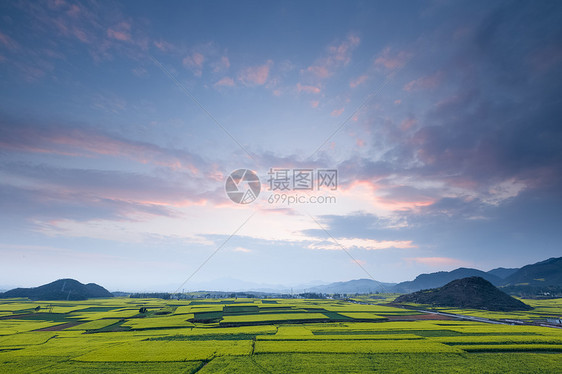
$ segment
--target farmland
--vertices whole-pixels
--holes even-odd
[[[418,311],[388,306],[389,298],[362,297],[350,302],[331,300],[277,299],[220,299],[174,300],[118,298],[81,301],[36,302],[25,299],[4,299],[0,305],[0,372],[83,373],[122,372],[205,373],[228,372],[253,373],[320,372],[483,372],[559,372],[562,367],[562,330],[549,327],[489,324],[446,317],[436,319]],[[500,319],[507,318],[528,320],[560,316],[562,310],[560,300],[533,300],[534,311],[507,313],[442,309],[446,312]]]

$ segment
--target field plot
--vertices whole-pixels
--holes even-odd
[[[257,336],[255,340],[314,340],[312,341],[321,340],[336,340],[340,341],[345,340],[397,340],[420,339],[424,339],[417,335],[403,333],[405,334],[340,334],[330,335],[324,334],[316,335],[312,334],[308,335],[288,335],[278,334],[270,336],[269,335]]]
[[[364,312],[340,312],[339,314],[344,316],[349,317],[355,320],[378,320],[383,321],[381,320],[386,320],[386,318],[381,316],[370,313]]]
[[[517,320],[526,321],[543,320],[547,318],[561,318],[562,304],[561,299],[546,299],[544,300],[524,300],[525,303],[533,307],[535,309],[528,311],[519,311],[505,312],[491,311],[472,309],[448,308],[442,307],[431,307],[430,309],[442,312],[490,319],[495,320]],[[426,306],[420,306],[423,310]]]
[[[193,314],[179,314],[181,315],[164,316],[160,317],[144,318],[131,318],[121,325],[135,329],[148,329],[153,328],[160,329],[174,327],[190,327],[195,326],[186,320],[193,318]]]
[[[468,374],[481,373],[558,373],[561,364],[558,356],[551,354],[523,353],[472,353],[468,355],[444,353],[438,354],[413,353],[389,354],[380,353],[372,354],[326,354],[304,353],[277,353],[273,354],[261,354],[248,357],[243,356],[233,357],[219,357],[211,361],[198,372],[202,374],[217,373],[311,373],[367,373],[371,372],[384,373],[464,373]]]
[[[79,324],[80,325],[70,327],[65,330],[96,330],[110,326],[120,322],[120,320],[118,319],[98,319],[100,320],[96,320]]]
[[[257,341],[255,347],[255,353],[440,353],[451,352],[462,353],[460,349],[435,342],[421,340],[379,340],[375,339],[371,340],[347,340],[340,339],[336,340],[325,340],[317,341],[313,340],[299,341]]]
[[[135,362],[144,361],[189,361],[206,360],[214,356],[237,355],[249,355],[252,347],[252,342],[248,340],[230,341],[181,341],[137,341],[111,346],[104,347],[90,352],[75,359],[79,361],[99,361],[103,362],[120,361],[131,361]]]
[[[273,314],[262,314],[248,315],[224,316],[221,322],[221,325],[239,324],[256,323],[281,323],[291,321],[308,321],[321,320],[326,321],[329,319],[326,315],[319,313],[277,313]]]
[[[256,300],[248,299],[169,301],[153,299],[132,299],[118,298],[77,302],[59,302],[36,309],[40,303],[17,298],[0,305],[0,351],[0,372],[19,373],[98,373],[113,372],[136,373],[209,373],[222,372],[257,373],[336,372],[362,373],[369,372],[452,372],[468,373],[481,372],[559,373],[562,365],[562,330],[547,327],[491,324],[456,319],[446,320],[426,320],[424,313],[383,305],[368,305],[331,300],[277,299]],[[558,301],[539,301],[536,314],[561,315]],[[391,316],[406,317],[412,320],[391,320]]]

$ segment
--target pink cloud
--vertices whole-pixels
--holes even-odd
[[[153,41],[154,46],[163,52],[168,52],[176,50],[176,47],[172,44],[166,41],[163,40]]]
[[[77,28],[73,28],[70,32],[71,34],[79,40],[84,43],[90,43],[90,38],[85,31]],[[120,39],[123,40],[130,40],[130,36],[129,35],[128,39]],[[127,37],[126,35],[122,35],[122,37]]]
[[[148,75],[148,71],[142,67],[138,67],[131,70],[133,74],[137,76],[138,77],[145,77]]]
[[[393,70],[402,67],[411,56],[411,53],[404,51],[400,51],[393,54],[390,47],[386,47],[379,55],[374,62],[375,66],[383,67]]]
[[[338,186],[338,190],[345,196],[350,196],[363,199],[374,207],[388,211],[397,212],[405,212],[418,210],[423,207],[429,206],[435,203],[435,199],[419,193],[411,196],[393,196],[388,189],[383,185],[373,181],[365,179],[357,179],[348,184],[342,184]]]
[[[316,62],[303,71],[312,75],[317,79],[323,80],[329,78],[339,68],[348,64],[351,60],[352,51],[360,44],[360,38],[354,35],[350,35],[345,40],[338,44],[333,44],[328,47],[326,56],[317,60]]]
[[[50,173],[35,173],[29,177],[33,179],[42,187],[33,190],[34,201],[40,204],[48,204],[52,207],[62,203],[62,206],[72,205],[85,207],[94,206],[102,208],[104,217],[99,218],[126,221],[143,219],[147,215],[158,215],[173,216],[177,215],[171,208],[176,208],[205,205],[216,197],[211,194],[202,194],[196,189],[183,187],[179,188],[165,179],[131,173],[106,172],[93,170],[65,169],[52,168]],[[50,219],[49,223],[56,225],[67,220],[68,215],[64,214],[59,219]],[[110,176],[114,180],[109,184],[104,182],[102,176]],[[81,179],[67,178],[73,173],[80,173]],[[88,215],[87,220],[93,218]]]
[[[323,79],[325,79],[331,76],[332,74],[326,66],[309,66],[306,70],[314,75],[318,78]]]
[[[107,36],[114,39],[121,41],[125,41],[130,42],[131,40],[130,29],[131,31],[131,24],[125,21],[121,22],[112,28],[108,28],[107,31]]]
[[[64,43],[65,38],[77,40],[88,45],[88,51],[91,57],[97,62],[111,59],[114,53],[130,57],[138,61],[141,57],[142,51],[147,49],[149,42],[146,27],[133,27],[132,18],[124,17],[119,8],[105,3],[70,1],[66,2],[58,1],[59,5],[55,5],[56,1],[50,0],[45,2],[45,6],[33,3],[22,4],[21,9],[26,12],[30,18],[34,20],[35,24],[40,26],[43,32]],[[146,25],[145,20],[139,19],[140,24]],[[33,59],[27,58],[28,62]]]
[[[1,44],[8,49],[13,50],[18,49],[19,47],[17,42],[15,42],[12,38],[7,35],[0,32],[0,44]]]
[[[435,267],[446,266],[460,266],[467,265],[467,263],[461,260],[456,259],[452,258],[442,257],[417,257],[413,258],[408,258],[405,260],[411,261],[422,264]]]
[[[257,66],[249,67],[244,69],[239,73],[238,78],[243,84],[248,85],[263,85],[267,82],[269,75],[270,69],[273,64],[273,60],[268,60],[265,64]]]
[[[547,72],[552,68],[559,65],[562,61],[562,48],[558,45],[548,45],[543,47],[529,56],[528,59],[532,67],[536,70],[540,72]]]
[[[81,11],[80,7],[75,4],[72,4],[68,10],[65,12],[71,17],[76,18],[80,15]]]
[[[112,38],[122,41],[130,41],[130,35],[124,32],[117,31],[110,29],[107,30],[107,35]]]
[[[214,84],[215,86],[219,87],[223,86],[230,87],[234,86],[235,84],[233,79],[229,77],[225,77],[221,79]]]
[[[442,81],[444,75],[443,72],[437,72],[433,74],[425,77],[419,78],[410,82],[405,85],[403,89],[406,91],[423,90],[427,90],[432,89],[438,86]]]
[[[356,142],[357,146],[360,147],[364,147],[365,145],[365,141],[362,139],[357,139]]]
[[[14,129],[10,142],[0,141],[0,149],[23,152],[54,154],[75,157],[90,157],[103,156],[124,157],[143,164],[151,164],[165,167],[175,170],[186,170],[198,175],[199,171],[195,164],[192,155],[184,152],[165,149],[152,144],[125,140],[112,137],[108,135],[88,130],[75,129],[63,131],[42,132],[30,129],[24,130]]]
[[[205,60],[205,58],[202,54],[198,53],[195,53],[190,56],[184,58],[183,63],[190,66],[201,67],[202,67]]]
[[[382,197],[378,196],[377,199],[380,206],[387,210],[392,211],[401,212],[416,211],[423,207],[431,206],[435,203],[435,199],[426,198],[422,198],[419,200],[405,198],[401,200],[402,199],[395,199]]]
[[[367,250],[380,250],[393,248],[396,249],[403,249],[416,248],[417,246],[410,240],[380,240],[356,238],[338,238],[337,243],[330,241],[317,240],[307,246],[307,248],[315,250],[342,250],[342,247],[347,249],[351,248]]]
[[[219,72],[227,70],[230,68],[230,61],[228,57],[226,56],[221,56],[221,57],[218,61],[213,64],[214,68],[213,69],[214,72]]]
[[[202,71],[203,65],[205,61],[205,56],[200,53],[196,52],[186,57],[182,60],[183,65],[187,67],[192,70],[192,71],[196,76],[200,76],[202,75]]]
[[[17,66],[23,75],[25,80],[30,82],[35,81],[43,77],[48,72],[53,70],[53,65],[44,61],[42,65],[20,64]]]
[[[310,93],[317,94],[321,92],[321,89],[318,87],[306,85],[302,85],[299,83],[297,83],[297,91],[300,93],[304,92],[306,93]]]
[[[349,83],[349,86],[352,88],[354,88],[364,83],[368,78],[368,76],[366,75],[362,75]]]
[[[400,125],[401,130],[406,131],[412,128],[417,122],[416,120],[412,118],[408,118],[403,121],[402,122]]]
[[[360,41],[360,38],[354,35],[350,35],[346,40],[338,45],[332,46],[329,47],[329,51],[333,59],[340,62],[344,64],[348,64],[351,59],[351,52],[355,47],[359,45]]]
[[[331,112],[331,116],[337,117],[341,115],[344,112],[345,108],[342,108],[334,110]]]
[[[56,154],[66,156],[74,157],[78,157],[83,156],[83,154],[76,152],[65,151],[60,149],[53,149],[52,147],[46,146],[46,147],[27,144],[15,144],[7,142],[0,141],[0,148],[7,151],[28,152],[33,153]]]
[[[221,61],[222,65],[226,68],[229,68],[230,66],[230,62],[228,57],[224,56],[221,57]]]
[[[310,104],[312,108],[317,108],[319,105],[319,101],[315,100],[313,101],[311,101]]]
[[[97,30],[95,31],[88,22],[93,22],[86,16],[87,12],[82,12],[74,14],[72,17],[63,17],[53,18],[49,20],[60,34],[69,37],[73,37],[84,43],[89,44],[96,39]],[[113,28],[108,28],[106,31],[106,35],[112,39],[124,41],[128,41],[130,25],[126,23],[119,24]],[[102,45],[104,42],[98,41],[98,48],[103,48]]]

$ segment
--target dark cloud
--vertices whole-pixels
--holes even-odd
[[[164,148],[155,144],[127,139],[120,136],[85,125],[54,124],[39,120],[33,121],[12,120],[4,117],[0,121],[0,168],[2,197],[0,204],[7,226],[16,226],[16,221],[25,227],[35,222],[64,219],[82,221],[99,219],[122,220],[134,220],[144,214],[170,216],[177,215],[176,208],[206,202],[223,202],[222,180],[216,175],[220,170],[197,155],[185,150]],[[80,167],[72,167],[78,163]]]
[[[562,197],[541,196],[533,191],[524,191],[519,195],[506,201],[498,206],[492,206],[476,199],[445,198],[417,213],[409,212],[400,219],[389,219],[371,214],[361,213],[344,216],[329,215],[318,218],[325,228],[336,238],[349,237],[382,240],[411,240],[415,246],[415,256],[433,256],[437,253],[445,253],[449,257],[460,259],[469,259],[476,267],[487,270],[499,266],[520,266],[553,257],[558,256],[562,234],[559,228],[562,217]],[[307,236],[326,237],[326,233],[319,229],[305,230]]]
[[[36,228],[45,222],[63,220],[86,221],[99,219],[122,220],[131,220],[133,215],[144,214],[170,216],[176,215],[173,210],[166,207],[150,204],[140,204],[132,201],[104,198],[97,195],[86,195],[78,192],[74,193],[61,193],[55,189],[39,188],[25,188],[6,185],[0,185],[0,206],[2,210],[2,231],[10,231],[14,229]]]
[[[329,231],[331,235],[337,238],[355,238],[381,240],[412,240],[413,236],[399,228],[388,228],[397,221],[382,217],[378,217],[372,214],[358,212],[344,216],[340,215],[324,215],[318,218],[324,227]],[[303,234],[312,237],[322,238],[327,237],[326,233],[321,229],[310,229],[303,230]]]
[[[553,45],[562,46],[562,5],[553,2],[535,3],[510,3],[499,6],[472,24],[467,37],[450,44],[448,34],[441,35],[433,42],[450,46],[453,52],[448,54],[440,72],[442,79],[438,89],[413,95],[425,95],[429,105],[422,107],[410,115],[417,119],[417,126],[408,132],[389,119],[373,119],[374,126],[372,143],[374,150],[388,149],[381,157],[369,160],[361,159],[342,162],[341,167],[360,179],[367,179],[378,183],[386,196],[451,195],[451,189],[463,189],[465,192],[456,192],[459,204],[475,205],[458,193],[466,193],[485,201],[497,185],[506,182],[523,185],[539,194],[548,189],[552,193],[562,190],[562,129],[559,122],[562,117],[562,87],[557,82],[562,81],[562,58],[556,59]],[[546,49],[551,51],[547,54],[548,68],[537,67],[536,58]],[[441,188],[424,186],[427,182],[442,184]],[[407,192],[400,183],[405,183],[414,188]]]

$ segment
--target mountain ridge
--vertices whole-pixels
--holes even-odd
[[[475,276],[480,277],[499,287],[505,287],[515,283],[529,283],[542,286],[549,285],[562,286],[562,257],[558,258],[552,258],[532,264],[526,265],[520,268],[507,268],[499,267],[486,272],[478,269],[461,267],[450,271],[442,271],[420,274],[414,280],[397,283],[386,283],[370,279],[357,279],[346,281],[335,282],[308,288],[308,292],[327,293],[361,293],[384,292],[409,293],[426,289],[439,288],[454,280]],[[548,273],[548,279],[541,281],[544,272]],[[528,277],[534,277],[531,281]]]
[[[253,283],[228,279],[218,280],[215,286],[212,281],[208,284],[200,284],[196,289],[205,290],[216,289],[222,292],[255,292],[272,294],[314,293],[337,294],[372,293],[383,292],[410,293],[426,289],[439,288],[454,280],[474,276],[478,276],[505,290],[510,293],[525,297],[536,295],[560,295],[562,291],[562,257],[545,260],[518,268],[507,268],[499,267],[486,272],[477,269],[460,267],[451,271],[442,271],[420,274],[414,280],[397,283],[387,283],[365,278],[323,284],[319,281],[315,281],[308,284],[289,286]],[[66,279],[58,280],[42,286],[30,288],[16,288],[0,293],[0,298],[17,297],[43,298],[45,300],[65,300],[70,297],[77,297],[81,300],[94,297],[113,297],[111,293],[104,288],[94,283],[83,284],[73,279]],[[59,289],[64,289],[64,282],[75,285],[76,291],[64,293]],[[230,283],[231,287],[217,287],[226,281]],[[53,286],[56,282],[63,283]],[[52,287],[47,293],[46,288]]]
[[[0,298],[9,298],[26,297],[32,300],[74,300],[72,301],[85,300],[91,298],[98,298],[113,297],[113,294],[101,286],[94,283],[83,284],[76,280],[68,278],[64,278],[37,287],[27,288],[16,288],[0,294]]]
[[[504,285],[515,285],[527,283],[528,285],[535,286],[543,286],[562,285],[562,257],[556,258],[553,257],[546,260],[524,266],[514,273],[509,276],[505,279]]]
[[[346,294],[351,293],[364,293],[387,292],[396,284],[389,283],[385,283],[370,279],[363,278],[354,280],[337,282],[309,288],[307,292],[320,293],[342,293]]]
[[[519,270],[519,268],[506,268],[501,267],[490,270],[486,273],[494,275],[502,279],[504,279],[511,275]]]
[[[419,291],[397,297],[393,302],[398,304],[405,303],[428,304],[433,306],[462,308],[465,309],[479,309],[495,311],[509,311],[530,310],[534,308],[508,295],[497,288],[490,282],[481,277],[468,277],[451,281],[442,287]]]
[[[426,273],[418,275],[414,280],[410,281],[402,282],[396,285],[393,290],[396,292],[405,293],[415,292],[424,289],[430,289],[440,287],[454,280],[459,279],[476,276],[483,278],[495,285],[501,285],[502,281],[499,277],[477,269],[460,267],[451,271],[442,271],[431,273]]]

